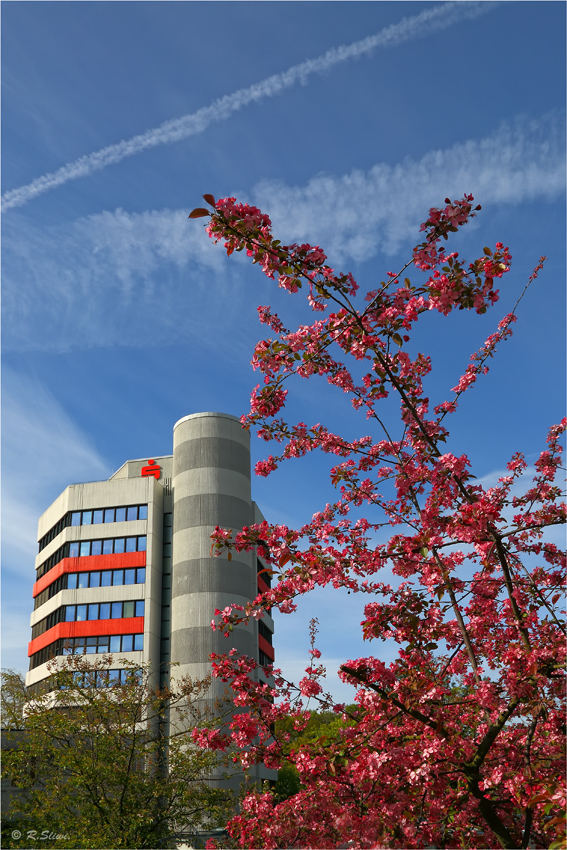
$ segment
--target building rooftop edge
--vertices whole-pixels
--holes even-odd
[[[186,421],[191,419],[207,417],[224,418],[241,423],[240,422],[240,418],[227,413],[217,412],[200,412],[198,413],[190,414],[179,419],[173,426],[173,430],[175,430],[177,426]]]

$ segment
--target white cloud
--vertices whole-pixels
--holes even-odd
[[[276,95],[300,82],[305,84],[310,76],[329,70],[337,64],[369,54],[375,49],[391,47],[447,28],[460,21],[474,18],[491,10],[496,4],[488,2],[447,2],[427,9],[415,16],[404,18],[397,24],[385,28],[378,33],[356,42],[331,49],[323,55],[291,67],[285,72],[271,76],[247,88],[242,89],[218,99],[194,113],[172,120],[132,138],[106,147],[65,165],[55,172],[46,174],[24,186],[5,192],[2,198],[2,210],[23,205],[36,196],[80,177],[86,176],[133,155],[163,144],[169,144],[204,132],[210,124],[226,119],[247,105]]]
[[[27,645],[30,638],[29,624],[31,589],[35,577],[34,562],[37,551],[37,519],[66,486],[77,481],[106,479],[112,471],[87,438],[71,420],[50,392],[38,380],[17,374],[5,367],[3,372],[2,465],[2,557],[3,578],[2,665],[23,670],[27,667]]]
[[[76,348],[103,347],[119,344],[127,346],[149,345],[180,338],[188,330],[179,323],[179,315],[190,316],[188,305],[196,306],[209,291],[211,278],[215,280],[219,296],[223,290],[223,280],[219,273],[224,264],[222,253],[214,250],[202,228],[188,222],[186,211],[164,210],[130,214],[119,209],[84,218],[64,227],[36,229],[21,222],[6,224],[4,236],[4,348],[10,350],[47,350],[64,351]],[[176,279],[183,272],[182,284]]]
[[[538,200],[553,200],[563,196],[565,189],[565,149],[564,116],[552,112],[539,120],[520,119],[503,125],[494,135],[478,140],[469,140],[446,149],[430,151],[419,160],[406,159],[394,165],[379,163],[366,172],[356,170],[340,176],[322,175],[312,178],[306,186],[289,186],[281,182],[261,182],[252,193],[253,202],[270,215],[279,237],[285,240],[308,241],[321,244],[334,260],[366,261],[381,251],[391,256],[408,240],[416,241],[417,228],[430,206],[439,206],[447,195],[454,199],[470,192],[480,204],[517,204]]]
[[[9,350],[72,350],[78,348],[164,344],[194,338],[204,345],[219,344],[218,323],[230,329],[232,344],[248,327],[241,317],[258,295],[245,288],[234,298],[234,284],[245,257],[228,264],[222,248],[213,246],[201,225],[187,221],[186,210],[165,210],[131,213],[120,209],[89,216],[64,227],[36,229],[24,222],[10,221],[4,224],[4,347]],[[488,137],[429,152],[419,160],[406,159],[394,165],[379,162],[367,172],[355,171],[340,176],[320,175],[301,186],[262,182],[250,191],[250,199],[271,215],[278,238],[322,244],[334,262],[369,260],[379,252],[390,254],[416,243],[419,223],[430,206],[470,191],[482,205],[493,206],[555,200],[565,193],[564,135],[563,116],[553,113],[538,120],[517,119]]]
[[[2,434],[3,462],[2,546],[4,567],[19,574],[22,570],[31,571],[37,548],[36,535],[38,517],[61,491],[71,482],[106,478],[112,471],[46,388],[37,380],[20,376],[4,368]]]

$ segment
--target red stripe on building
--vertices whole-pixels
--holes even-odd
[[[259,649],[264,652],[273,662],[275,658],[275,653],[273,648],[268,642],[262,635],[258,635],[258,645]]]
[[[86,556],[69,558],[64,558],[33,585],[33,594],[34,598],[63,574],[78,572],[94,571],[98,570],[142,567],[146,566],[146,551],[115,554]]]
[[[78,637],[144,633],[144,617],[134,617],[132,618],[120,618],[105,620],[84,621],[59,623],[29,643],[28,648],[28,657],[60,639],[64,639]]]

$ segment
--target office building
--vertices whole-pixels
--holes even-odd
[[[202,679],[210,673],[210,653],[227,653],[231,646],[265,664],[274,662],[272,617],[235,627],[228,641],[221,632],[210,629],[214,611],[233,603],[244,605],[266,587],[264,575],[257,575],[263,564],[254,552],[234,554],[232,559],[210,557],[211,533],[216,525],[236,531],[264,518],[251,498],[249,434],[235,417],[217,413],[198,413],[181,418],[173,428],[173,454],[127,461],[107,480],[69,485],[40,518],[29,653],[30,663],[26,683],[32,693],[50,689],[48,661],[72,653],[86,653],[94,659],[112,653],[111,676],[116,679],[125,675],[120,659],[150,665],[155,686],[163,683],[170,661],[178,664],[171,675]],[[214,679],[208,697],[212,703],[224,694],[226,685]]]

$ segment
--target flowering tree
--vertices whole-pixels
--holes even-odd
[[[388,665],[377,654],[345,661],[339,675],[356,689],[355,709],[331,704],[318,681],[323,673],[312,633],[311,662],[296,689],[272,668],[272,686],[257,684],[252,674],[257,663],[234,653],[214,658],[214,674],[231,683],[237,704],[249,709],[237,715],[226,733],[203,731],[194,735],[202,744],[221,749],[237,744],[244,768],[259,760],[276,769],[286,760],[298,767],[301,791],[281,802],[270,792],[249,794],[228,829],[241,847],[392,847],[559,847],[565,724],[561,702],[566,634],[559,608],[565,577],[565,557],[549,538],[549,528],[566,520],[555,479],[560,463],[560,438],[566,423],[552,427],[529,486],[522,489],[528,464],[517,451],[496,485],[487,489],[475,481],[467,455],[447,452],[447,421],[462,397],[486,371],[499,343],[511,336],[516,310],[506,316],[473,357],[457,385],[431,409],[422,385],[432,363],[426,354],[409,355],[413,325],[431,309],[448,316],[457,309],[483,313],[499,299],[495,282],[510,270],[511,255],[501,242],[470,263],[445,250],[442,243],[479,211],[470,195],[431,211],[421,229],[425,236],[403,268],[361,298],[354,278],[331,269],[320,246],[282,244],[272,236],[270,219],[257,208],[204,195],[213,212],[199,207],[190,217],[210,216],[206,232],[228,252],[243,251],[283,288],[294,294],[304,289],[316,320],[290,331],[268,306],[259,307],[259,317],[273,335],[257,344],[252,364],[265,378],[252,394],[250,412],[241,422],[278,446],[278,452],[257,464],[256,474],[267,475],[286,459],[317,450],[338,456],[330,475],[339,497],[299,529],[265,523],[238,532],[217,528],[212,541],[216,553],[257,547],[279,581],[243,608],[235,605],[218,612],[212,627],[228,630],[250,617],[261,618],[266,607],[292,613],[296,598],[318,586],[345,587],[368,596],[362,627],[365,640],[395,640],[398,658]],[[366,435],[351,441],[320,424],[290,423],[283,416],[291,376],[324,376],[365,418]],[[300,697],[311,697],[344,719],[336,734],[289,749],[289,737],[273,728],[280,717],[292,717],[298,730],[309,720]],[[381,402],[393,395],[400,401],[400,418],[396,429],[382,416]],[[401,579],[395,586],[379,579],[385,567]],[[384,526],[392,529],[388,543],[375,542]],[[411,266],[419,281],[403,277]],[[528,282],[535,279],[544,261],[543,256]]]

